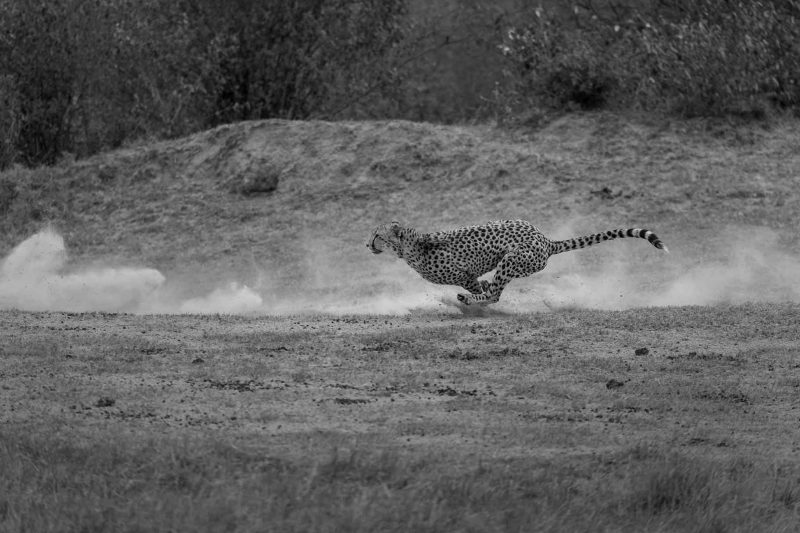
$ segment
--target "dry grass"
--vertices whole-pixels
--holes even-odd
[[[7,531],[409,531],[790,531],[796,524],[800,494],[795,458],[800,437],[792,407],[800,377],[796,363],[800,307],[786,306],[645,309],[619,313],[578,311],[482,318],[433,315],[401,318],[369,317],[245,318],[3,313],[0,457],[0,529]],[[624,385],[607,389],[612,378]],[[633,353],[647,346],[647,356]]]

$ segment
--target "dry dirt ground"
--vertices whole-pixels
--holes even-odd
[[[488,127],[448,127],[397,122],[340,124],[269,121],[224,127],[186,139],[136,147],[51,169],[6,171],[0,178],[16,188],[4,209],[0,309],[0,531],[797,531],[800,527],[800,270],[797,263],[800,157],[795,122],[766,127],[691,123],[651,125],[605,114],[564,118],[539,131],[504,132]],[[501,306],[467,313],[453,303],[454,288],[429,287],[398,261],[367,253],[363,242],[374,224],[397,218],[431,231],[495,218],[530,219],[558,239],[611,227],[643,226],[656,230],[673,252],[667,257],[643,242],[614,242],[554,261],[541,276],[514,282]],[[41,227],[45,218],[64,237],[66,252],[51,238],[35,253],[14,247]],[[278,186],[268,193],[251,190],[254,181]],[[127,294],[123,303],[101,295]]]
[[[309,317],[138,316],[130,315],[4,312],[0,317],[2,356],[0,399],[0,462],[4,470],[3,522],[9,531],[118,530],[344,530],[795,531],[800,495],[799,306],[789,304],[639,309],[621,312],[578,310],[478,317],[444,315]]]

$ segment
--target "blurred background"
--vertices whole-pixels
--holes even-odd
[[[557,114],[576,109],[630,110],[684,117],[707,116],[767,121],[773,113],[795,112],[800,101],[800,34],[798,1],[650,0],[587,0],[579,2],[500,0],[229,0],[0,0],[0,170],[14,164],[32,166],[85,157],[136,140],[175,138],[224,123],[263,118],[312,119],[403,119],[444,123],[484,122],[538,125]]]

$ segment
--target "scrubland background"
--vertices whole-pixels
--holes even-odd
[[[6,0],[0,3],[0,100],[2,104],[0,165],[52,163],[64,157],[82,157],[138,139],[174,138],[233,121],[272,118],[301,119],[406,119],[446,123],[487,120],[535,125],[555,113],[578,109],[636,110],[682,117],[703,116],[764,119],[774,110],[794,110],[800,100],[798,2],[652,0],[632,1],[534,2],[459,0],[428,2],[413,0],[304,0],[284,2],[202,0],[184,1],[71,0],[19,2]]]

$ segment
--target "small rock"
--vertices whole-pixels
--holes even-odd
[[[202,358],[198,357],[193,360],[192,359],[192,364],[199,364],[204,363],[204,360]]]
[[[97,401],[95,405],[97,407],[103,408],[104,407],[110,407],[114,405],[115,403],[115,399],[108,397],[100,397]]]
[[[643,347],[635,350],[635,355],[638,356],[645,356],[649,354],[649,350],[647,347]]]
[[[101,164],[97,169],[97,176],[101,182],[109,182],[114,180],[117,173],[117,169],[113,165],[105,164]]]
[[[257,165],[253,164],[239,171],[230,186],[230,192],[237,193],[245,196],[249,196],[257,194],[270,193],[276,190],[283,170],[273,165]]]
[[[615,389],[624,386],[624,383],[615,379],[610,379],[606,384],[606,388],[609,389]]]
[[[334,398],[333,401],[338,404],[343,405],[350,405],[365,404],[369,402],[369,399],[357,398]]]

